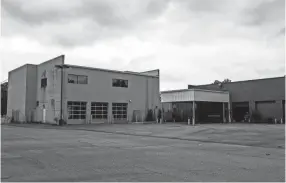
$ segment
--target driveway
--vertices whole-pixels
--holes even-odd
[[[2,143],[1,181],[200,181],[273,181],[285,182],[285,168],[284,129],[283,125],[213,125],[189,126],[173,124],[166,124],[162,125],[156,124],[149,125],[135,124],[127,125],[82,125],[59,127],[55,127],[43,125],[24,125],[24,127],[2,125],[1,131]],[[245,142],[247,138],[251,143]]]
[[[237,145],[252,146],[263,147],[276,148],[280,148],[285,146],[285,125],[250,124],[208,124],[193,126],[189,126],[181,124],[168,123],[166,124],[124,124],[102,125],[72,125],[66,126],[63,128],[72,129],[77,129],[91,131],[103,132],[121,134],[129,135],[146,136],[158,137],[184,140],[195,141],[218,143],[232,144]]]

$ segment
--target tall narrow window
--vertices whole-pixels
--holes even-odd
[[[47,85],[47,78],[42,78],[41,81],[41,88],[45,88]]]

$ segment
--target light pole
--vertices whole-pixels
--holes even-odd
[[[61,70],[61,89],[60,102],[61,100],[60,107],[60,116],[59,125],[62,126],[64,121],[63,118],[63,99],[62,101],[63,97],[63,81],[64,83],[63,75],[63,71],[65,68],[69,68],[69,66],[63,64],[61,65],[55,65],[56,68],[60,68]]]

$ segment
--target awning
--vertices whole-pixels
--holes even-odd
[[[228,103],[230,99],[228,91],[207,90],[199,89],[185,89],[183,90],[174,90],[161,92],[161,102],[178,102],[197,101],[216,102],[223,102]]]

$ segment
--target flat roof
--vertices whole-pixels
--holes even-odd
[[[285,80],[285,76],[286,75],[282,76],[268,78],[252,79],[248,80],[234,81],[233,81],[226,83],[222,83],[225,84],[233,84],[238,83],[249,82],[253,82],[265,80],[281,79],[284,78]],[[189,84],[188,87],[190,86],[193,87],[198,87],[217,85],[217,84],[210,83],[210,84],[194,85]]]
[[[93,67],[81,66],[77,65],[65,64],[67,66],[77,68],[85,69],[94,70],[106,72],[110,72],[124,74],[134,75],[143,76],[157,78],[159,78],[159,76],[155,76],[149,75],[142,73],[138,72],[126,71],[121,71],[115,70],[105,69]],[[147,72],[149,71],[145,71],[143,72]]]
[[[173,90],[161,91],[162,95],[164,93],[173,93],[177,92],[192,91],[203,91],[217,93],[229,93],[229,91],[225,90],[212,90],[204,89],[195,88],[191,89],[185,89]]]

